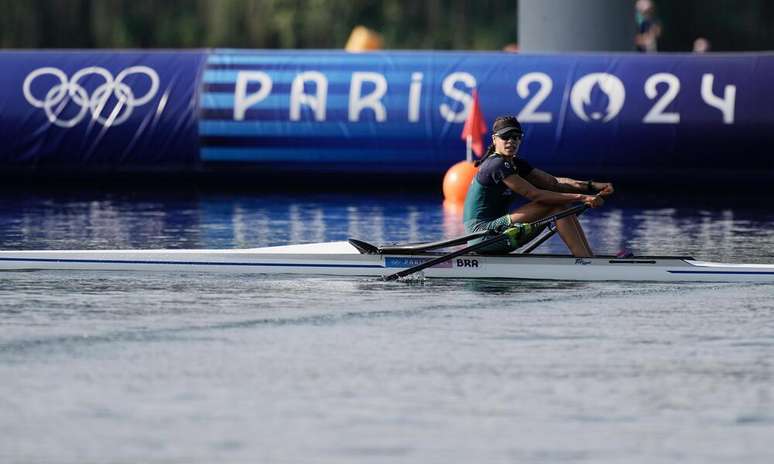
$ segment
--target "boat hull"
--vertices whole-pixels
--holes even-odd
[[[345,241],[328,243],[236,250],[84,250],[0,251],[0,271],[54,270],[99,271],[234,273],[319,275],[381,277],[420,264],[441,254],[396,255],[362,254]],[[585,281],[637,281],[774,282],[774,265],[709,263],[681,257],[638,257],[621,259],[613,257],[576,258],[562,255],[513,255],[499,256],[470,255],[458,257],[422,271],[424,278],[471,279],[519,279]]]

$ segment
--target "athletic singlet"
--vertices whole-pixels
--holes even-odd
[[[513,191],[502,182],[507,177],[514,174],[524,177],[530,174],[534,167],[520,157],[516,157],[512,162],[506,160],[494,153],[484,160],[479,167],[479,169],[468,190],[464,205],[463,222],[467,227],[475,224],[494,220],[510,213],[509,207],[513,200]]]

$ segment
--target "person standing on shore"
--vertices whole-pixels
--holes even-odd
[[[661,34],[661,24],[656,17],[655,8],[651,0],[638,0],[635,4],[637,29],[638,33],[635,37],[635,42],[636,50],[640,52],[652,53],[658,51],[657,42]]]

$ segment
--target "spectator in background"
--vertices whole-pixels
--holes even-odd
[[[694,40],[693,46],[693,53],[705,53],[711,51],[711,44],[709,40],[703,37],[699,37]]]
[[[638,32],[635,38],[635,43],[637,51],[644,52],[657,52],[657,41],[661,33],[661,25],[655,15],[655,7],[651,0],[637,0],[635,4],[636,14],[636,20]]]

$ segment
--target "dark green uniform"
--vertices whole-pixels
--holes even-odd
[[[493,154],[483,161],[468,190],[464,206],[463,218],[464,226],[469,233],[484,230],[494,230],[500,232],[513,225],[510,218],[510,206],[514,199],[515,193],[502,181],[507,177],[515,174],[525,178],[534,168],[526,161],[518,157],[509,162],[497,154]],[[540,230],[527,234],[516,243],[504,241],[484,251],[492,253],[510,252],[532,239]]]

